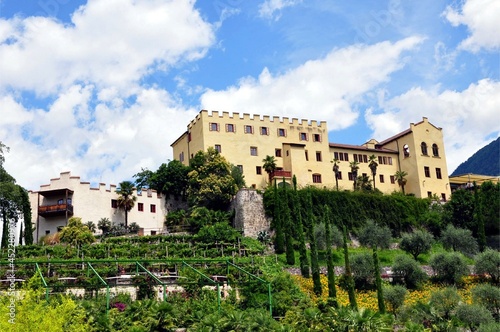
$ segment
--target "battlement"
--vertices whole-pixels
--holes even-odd
[[[301,126],[315,128],[325,129],[327,125],[327,121],[322,121],[303,119],[285,117],[264,115],[244,113],[241,114],[237,112],[230,113],[225,111],[223,112],[201,110],[191,122],[189,123],[188,128],[192,128],[198,121],[202,121],[202,119],[207,119],[208,121],[227,120],[237,120],[241,121],[245,124],[252,124],[252,122],[259,122],[259,126],[265,125],[267,123],[272,124],[281,123],[296,126]]]

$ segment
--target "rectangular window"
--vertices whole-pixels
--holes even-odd
[[[256,174],[261,175],[262,173],[262,167],[260,166],[256,166]]]
[[[388,164],[390,165],[394,164],[392,162],[392,157],[388,157]]]
[[[247,125],[246,126],[245,124],[244,129],[245,134],[253,134],[253,126]]]
[[[337,174],[337,178],[340,180],[342,180],[342,173],[340,170]]]
[[[250,147],[250,153],[252,156],[256,156],[258,155],[257,152],[257,147]]]
[[[338,152],[334,152],[334,159],[340,160],[339,157],[339,153]]]
[[[432,198],[432,192],[430,191],[427,192],[428,198]]]
[[[344,157],[345,161],[349,161],[348,153],[344,153]]]
[[[300,133],[300,140],[302,141],[306,141],[308,140],[307,133]]]
[[[278,136],[281,137],[286,137],[286,130],[282,128],[278,128]]]
[[[383,158],[383,164],[387,164],[387,158],[385,155]]]
[[[282,157],[282,149],[275,149],[275,156],[278,157]]]
[[[235,132],[235,128],[234,124],[226,124],[226,132]]]
[[[138,203],[138,211],[142,212],[143,210],[144,212],[144,208],[143,203]]]
[[[354,157],[354,161],[357,162],[358,162],[358,156],[359,155],[355,154],[352,156]]]
[[[217,123],[210,123],[209,125],[210,131],[219,131],[219,124]]]
[[[424,169],[425,177],[430,177],[430,168],[426,166],[424,166]]]
[[[111,201],[111,206],[112,208],[116,208],[118,207],[117,200],[113,199]]]
[[[151,234],[152,236],[157,234],[157,231],[153,231],[152,229]]]
[[[46,230],[45,233],[46,235],[50,234],[50,230]]]
[[[152,213],[156,213],[156,206],[155,204],[151,204],[150,207],[150,212]]]
[[[237,165],[237,166],[241,173],[243,173],[243,165]]]
[[[221,153],[221,145],[218,144],[217,143],[214,147],[216,151],[219,151],[217,152]]]
[[[348,179],[351,181],[355,180],[354,179],[354,177],[352,173],[350,172],[348,172]]]
[[[339,158],[335,158],[341,161],[349,161],[348,154],[349,153],[336,153],[335,151],[334,156],[336,156]]]
[[[390,179],[391,184],[395,184],[395,177],[396,176],[392,175],[391,174]]]
[[[316,161],[321,162],[322,160],[321,152],[320,151],[316,151]]]
[[[184,160],[184,152],[181,152],[179,156],[179,161],[183,162]]]
[[[321,135],[319,134],[313,134],[313,141],[316,142],[321,142]]]
[[[446,202],[446,194],[445,193],[441,193],[441,200],[444,202]]]
[[[380,174],[379,177],[379,181],[380,183],[384,183],[384,175]]]
[[[323,182],[321,180],[321,174],[314,174],[312,175],[313,181],[313,183],[319,183]]]
[[[188,134],[188,142],[191,142],[192,138],[190,131]]]
[[[363,155],[363,161],[364,163],[368,163],[368,156],[367,155]]]
[[[260,127],[260,131],[261,135],[269,135],[269,131],[268,127]]]
[[[440,168],[436,168],[436,176],[438,179],[442,179],[441,170]]]
[[[380,156],[378,156],[378,162],[379,164],[383,164],[383,158]]]

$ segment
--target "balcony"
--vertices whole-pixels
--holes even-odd
[[[292,178],[292,176],[291,171],[280,170],[276,170],[272,173],[271,174],[271,179],[278,178],[278,179],[283,178],[288,179]]]
[[[54,204],[56,205],[51,205],[39,206],[38,208],[38,212],[40,216],[46,217],[61,216],[65,216],[67,212],[68,215],[73,215],[73,206],[70,204]]]

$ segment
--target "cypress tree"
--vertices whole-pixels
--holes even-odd
[[[283,218],[283,225],[285,229],[286,259],[287,264],[291,265],[295,265],[295,254],[293,246],[293,229],[291,219],[290,209],[288,196],[289,196],[287,187],[286,186],[285,180],[283,177],[283,186],[282,190],[283,194],[282,206],[283,208],[282,212]]]
[[[345,266],[345,273],[348,291],[349,300],[351,308],[355,310],[357,310],[357,305],[354,286],[354,281],[352,275],[349,259],[348,251],[347,238],[347,230],[345,224],[343,226],[343,242]]]
[[[24,220],[24,243],[27,245],[32,245],[33,243],[33,230],[31,220],[32,215],[31,214],[31,208],[29,198],[27,191],[22,188],[21,189],[21,195],[23,212]]]
[[[273,227],[275,231],[275,250],[277,254],[285,253],[285,241],[283,231],[281,207],[281,203],[279,198],[278,191],[276,183],[275,182],[274,189],[274,204],[273,223]]]
[[[373,247],[373,260],[374,262],[375,280],[377,292],[377,296],[379,312],[381,313],[385,313],[386,311],[383,292],[382,281],[380,273],[379,261],[376,247]]]
[[[334,264],[332,250],[332,244],[331,227],[332,223],[330,218],[331,218],[330,208],[326,204],[323,211],[325,216],[324,221],[325,225],[326,249],[327,267],[328,279],[328,296],[333,302],[334,307],[338,307],[337,296],[336,292]]]
[[[292,198],[293,210],[294,225],[296,226],[299,244],[299,256],[301,273],[303,277],[308,278],[310,277],[310,269],[306,246],[303,226],[300,202],[297,190],[297,181],[295,175],[293,177],[293,186],[294,190]]]
[[[316,240],[314,232],[314,217],[312,209],[312,196],[310,191],[308,191],[307,196],[307,231],[309,239],[310,245],[311,263],[313,283],[313,290],[316,295],[319,296],[322,294],[322,287],[320,279],[320,270],[319,266]]]

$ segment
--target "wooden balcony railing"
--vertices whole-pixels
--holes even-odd
[[[38,209],[39,215],[46,217],[47,216],[54,216],[65,215],[67,211],[68,215],[73,215],[73,206],[70,204],[54,204],[56,205],[51,205],[39,206]]]

